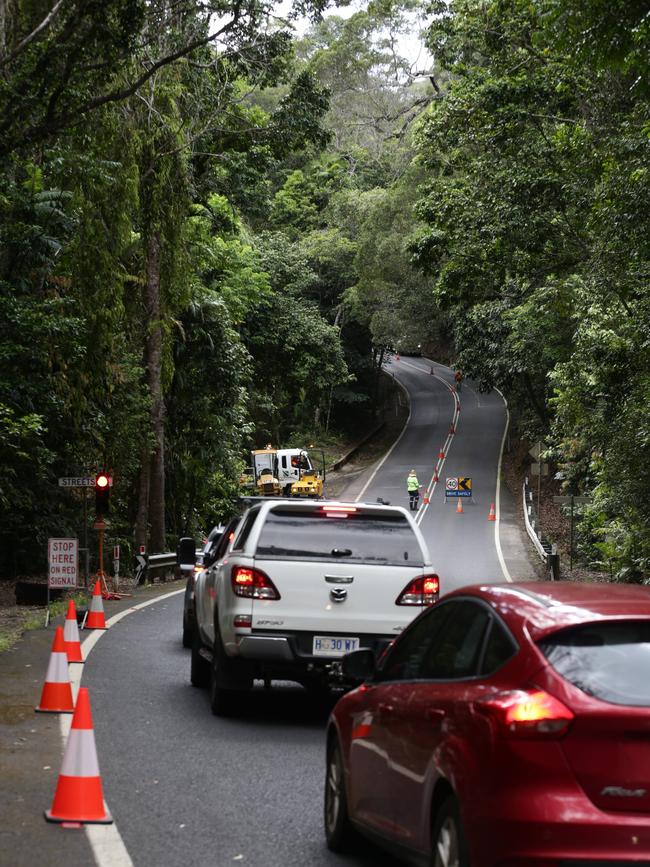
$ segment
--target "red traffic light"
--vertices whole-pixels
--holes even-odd
[[[96,517],[100,519],[109,514],[110,482],[110,478],[107,473],[101,472],[96,475],[95,482],[95,503]]]

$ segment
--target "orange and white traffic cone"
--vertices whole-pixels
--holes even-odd
[[[495,503],[491,503],[491,504],[488,517],[488,521],[496,521]]]
[[[396,353],[395,358],[396,361],[400,361],[400,352]]]
[[[423,503],[424,505],[428,505],[430,502],[429,496],[426,492],[423,497]]]
[[[64,629],[64,639],[68,662],[83,663],[84,661],[81,650],[75,603],[72,599],[69,602]]]
[[[97,757],[89,697],[87,688],[80,688],[51,809],[45,812],[45,818],[51,822],[96,823],[105,824],[112,823],[113,819],[104,804],[102,786]]]
[[[440,459],[444,459],[445,457],[445,453],[443,449],[441,448],[439,452],[438,457]]]
[[[434,472],[433,478],[433,482],[439,482],[439,477],[437,469]]]
[[[106,630],[106,626],[100,582],[98,579],[95,584],[91,603],[88,616],[85,625],[85,629],[95,629]]]
[[[464,511],[462,503],[462,499],[459,497],[457,501],[456,513],[463,513]]]
[[[38,712],[57,713],[72,713],[74,709],[72,690],[69,675],[67,654],[64,641],[63,628],[60,626],[56,628],[50,657],[44,683],[39,706],[34,709]]]

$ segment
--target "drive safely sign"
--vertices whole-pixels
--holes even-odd
[[[48,542],[48,558],[49,564],[48,583],[50,588],[57,588],[76,587],[78,580],[78,539],[50,538]]]

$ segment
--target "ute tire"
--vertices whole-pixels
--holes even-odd
[[[194,633],[191,652],[190,683],[197,688],[203,688],[207,687],[210,681],[210,663],[200,655],[201,643],[197,632]]]

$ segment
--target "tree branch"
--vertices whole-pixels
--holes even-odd
[[[27,36],[21,41],[10,55],[0,61],[0,67],[7,65],[17,58],[22,51],[45,29],[48,27],[57,14],[65,0],[58,0],[52,9],[39,25]]]

